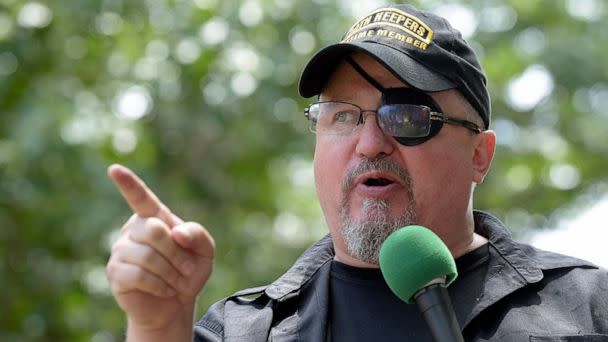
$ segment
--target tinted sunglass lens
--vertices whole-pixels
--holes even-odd
[[[427,136],[429,134],[431,122],[430,117],[430,111],[428,107],[422,106],[403,104],[391,104],[381,106],[378,111],[379,122],[384,131],[394,137],[411,138],[418,138]]]

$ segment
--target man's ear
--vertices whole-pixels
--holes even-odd
[[[473,181],[478,184],[482,183],[485,177],[488,172],[494,155],[496,142],[496,135],[494,131],[490,130],[486,130],[476,135],[475,138],[472,164],[473,168]]]

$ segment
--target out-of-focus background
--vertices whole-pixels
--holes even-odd
[[[301,113],[307,101],[296,94],[300,70],[315,50],[338,40],[355,18],[382,4],[378,1],[286,0],[126,0],[36,1],[0,0],[0,341],[119,341],[123,338],[124,320],[108,289],[104,267],[118,229],[131,213],[105,174],[108,164],[122,162],[136,171],[180,217],[201,222],[213,233],[218,246],[216,269],[200,300],[199,311],[203,313],[210,304],[240,288],[268,283],[286,269],[304,248],[327,232],[315,198],[311,167],[314,140]],[[486,70],[493,99],[493,129],[498,133],[498,149],[490,176],[477,189],[475,206],[497,214],[518,238],[546,248],[572,253],[608,267],[606,222],[608,218],[608,4],[603,0],[515,0],[441,1],[413,1],[421,7],[446,16],[474,46]]]

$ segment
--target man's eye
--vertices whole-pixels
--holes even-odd
[[[342,111],[341,112],[337,112],[334,117],[334,120],[337,122],[344,122],[351,121],[353,116],[353,114],[352,112]]]

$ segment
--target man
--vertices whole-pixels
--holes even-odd
[[[386,286],[378,269],[378,251],[385,238],[396,229],[414,223],[431,228],[445,243],[456,260],[459,276],[448,290],[465,339],[472,341],[498,340],[503,341],[608,341],[608,273],[584,261],[542,251],[512,241],[502,223],[489,214],[472,210],[473,188],[484,180],[493,158],[496,134],[489,130],[490,106],[485,77],[473,50],[444,19],[404,4],[377,9],[354,24],[339,43],[323,49],[305,66],[299,92],[306,97],[318,95],[318,101],[306,108],[306,115],[317,133],[314,166],[317,194],[331,234],[308,249],[286,274],[268,286],[241,291],[213,305],[205,316],[194,325],[195,341],[340,341],[395,340],[430,341],[431,335],[414,307],[400,301]],[[128,317],[127,341],[187,341],[193,338],[191,329],[195,298],[211,274],[214,251],[214,240],[199,223],[185,223],[173,214],[132,172],[121,166],[111,166],[109,172],[135,213],[124,226],[107,265],[108,275],[116,300]]]

